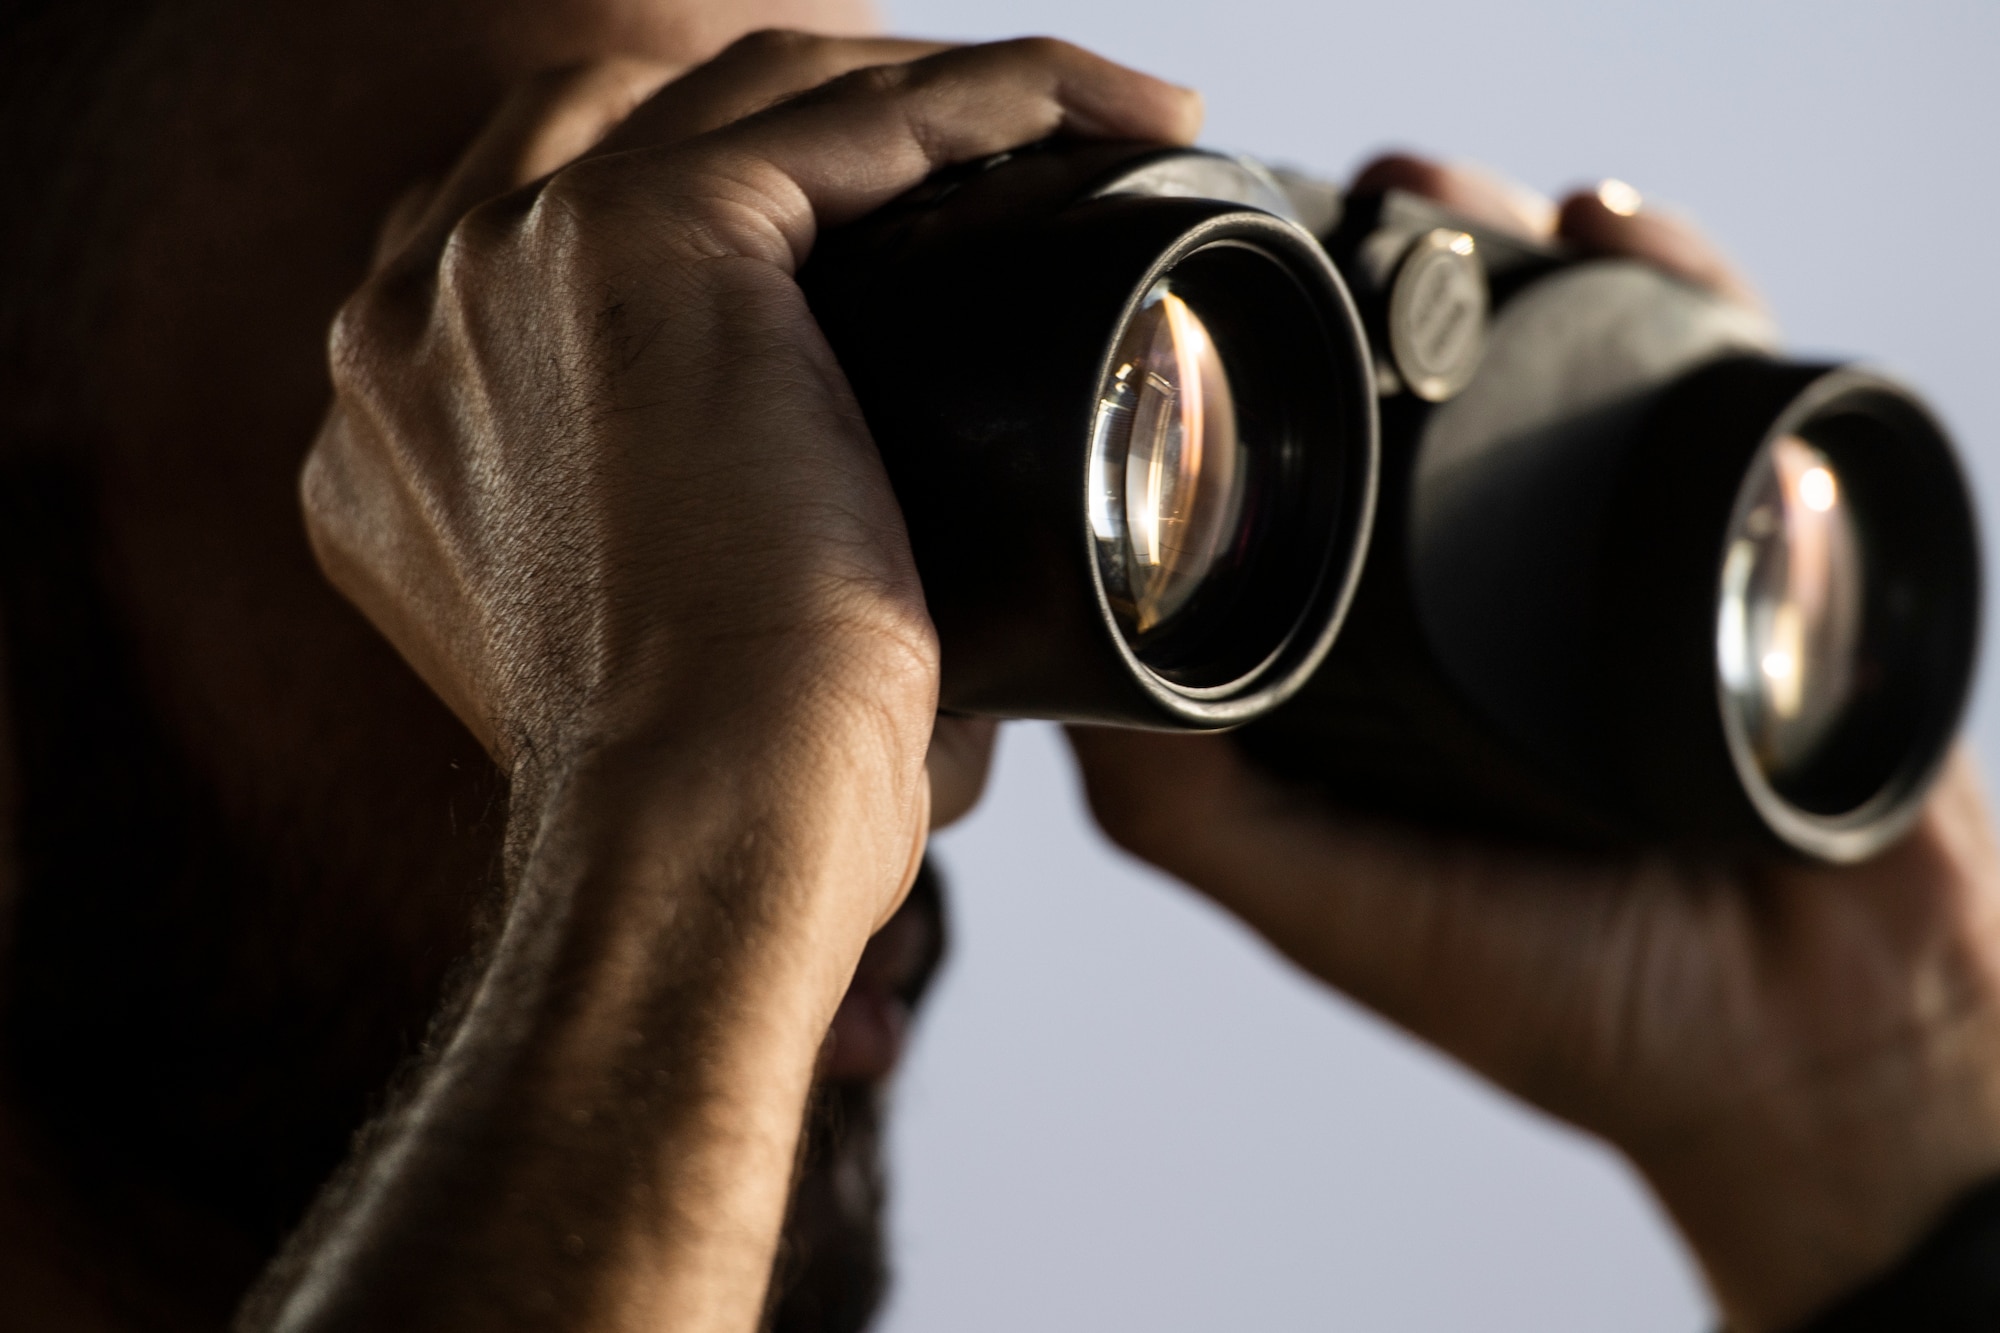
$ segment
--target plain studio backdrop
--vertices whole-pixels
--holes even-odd
[[[898,1087],[893,1155],[898,1286],[885,1324],[892,1333],[1202,1333],[1334,1329],[1370,1333],[1697,1333],[1712,1321],[1697,1275],[1648,1196],[1613,1153],[1491,1091],[1291,969],[1191,893],[1115,853],[1089,827],[1059,735],[1044,726],[1010,728],[985,806],[937,843],[955,907],[956,946]],[[893,28],[960,39],[1049,32],[1205,91],[1209,142],[1339,177],[1389,145],[1486,163],[1552,193],[1618,175],[1659,203],[1700,216],[1764,289],[1796,349],[1864,356],[1892,367],[1934,398],[1968,453],[1992,533],[2000,472],[2000,177],[1994,172],[2000,8],[1987,0],[1866,4],[1797,0],[1371,4],[1292,0],[887,0]],[[1987,707],[1972,723],[1989,772],[2000,771],[2000,719]]]

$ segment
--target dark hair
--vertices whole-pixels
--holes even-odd
[[[766,1305],[765,1333],[859,1333],[870,1324],[888,1290],[890,1274],[884,1216],[888,1193],[883,1164],[884,1090],[871,1082],[828,1083],[816,1088],[800,1149],[800,1166]],[[915,1012],[947,950],[947,926],[940,879],[928,858],[921,868],[904,911],[922,912],[930,920],[927,951],[898,996]]]
[[[166,48],[144,39],[149,28],[166,20],[157,0],[0,0],[0,160],[7,164],[7,188],[0,192],[0,447],[12,454],[22,441],[73,433],[75,407],[86,384],[88,349],[100,328],[108,292],[116,277],[103,258],[112,255],[145,151],[135,131],[158,84],[152,72]]]

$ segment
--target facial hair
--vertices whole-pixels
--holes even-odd
[[[883,1084],[867,1081],[825,1081],[816,1086],[802,1135],[800,1166],[766,1304],[764,1333],[859,1333],[869,1325],[888,1292],[890,1273],[885,1235],[887,1184],[882,1158],[887,1095]],[[927,946],[912,973],[897,989],[898,997],[914,1014],[945,953],[946,929],[942,885],[934,867],[927,859],[900,913],[917,913],[928,920]]]

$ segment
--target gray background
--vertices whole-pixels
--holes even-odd
[[[1212,908],[1107,848],[1081,816],[1067,755],[1047,727],[1010,730],[983,810],[936,844],[952,879],[958,944],[900,1085],[893,1150],[900,1282],[886,1327],[894,1333],[1277,1330],[1696,1333],[1710,1319],[1697,1276],[1652,1204],[1614,1155],[1490,1091],[1286,967]],[[1995,58],[2000,52],[2000,4],[1772,2],[1309,4],[1296,0],[1014,0],[887,0],[893,28],[961,38],[1052,32],[1205,91],[1210,141],[1340,176],[1383,145],[1483,161],[1552,192],[1612,174],[1704,219],[1764,287],[1796,347],[1868,354],[1932,393],[1968,448],[1992,531],[2000,476],[2000,343]],[[1992,770],[2000,718],[1981,709],[1972,728]]]

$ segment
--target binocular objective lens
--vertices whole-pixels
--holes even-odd
[[[1836,469],[1823,452],[1794,435],[1767,444],[1745,480],[1725,553],[1716,641],[1717,662],[1725,698],[1767,779],[1779,784],[1808,765],[1847,714],[1858,693],[1865,607],[1863,554],[1852,509]]]
[[[1217,724],[1238,720],[1230,710],[1275,678],[1301,683],[1300,654],[1323,653],[1335,622],[1326,615],[1356,569],[1375,456],[1370,373],[1353,318],[1320,252],[1281,223],[1255,221],[1263,246],[1226,235],[1201,243],[1137,285],[1108,341],[1090,404],[1091,424],[1081,499],[1098,602],[1131,665],[1159,695],[1200,702]]]
[[[1112,556],[1106,563],[1108,590],[1135,637],[1151,634],[1181,611],[1233,546],[1244,510],[1244,459],[1230,377],[1208,328],[1192,306],[1163,281],[1153,286],[1114,350],[1110,375],[1097,405],[1091,456],[1091,522],[1097,540]]]

